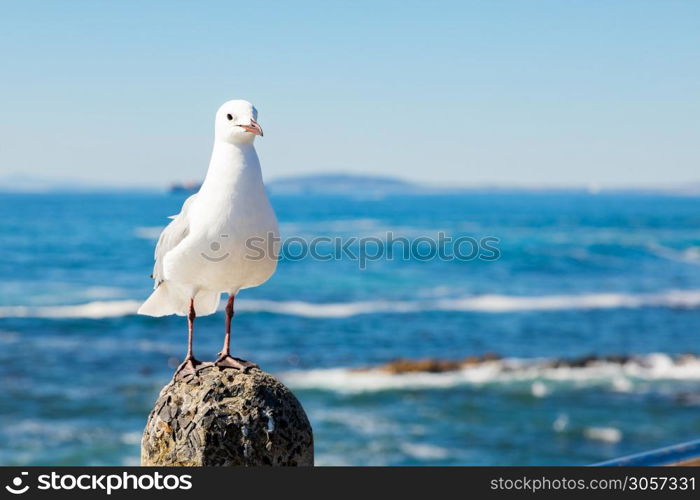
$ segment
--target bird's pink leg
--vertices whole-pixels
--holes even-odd
[[[185,359],[175,372],[174,378],[177,379],[181,378],[190,373],[196,373],[197,367],[203,364],[193,356],[193,350],[194,321],[196,317],[194,306],[194,299],[190,299],[190,302],[188,318],[188,350]]]
[[[219,355],[223,354],[230,355],[230,344],[231,324],[234,313],[234,304],[235,296],[231,294],[228,299],[227,304],[225,308],[225,336],[224,345]]]
[[[244,372],[250,368],[257,367],[257,365],[248,361],[232,357],[230,354],[230,344],[231,322],[234,315],[234,302],[235,296],[231,294],[227,302],[225,309],[225,338],[223,348],[214,364],[221,368],[234,368]]]

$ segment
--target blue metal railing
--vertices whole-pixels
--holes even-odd
[[[696,440],[659,449],[627,456],[591,465],[595,466],[659,466],[676,464],[692,460],[696,460],[700,461],[700,440]]]

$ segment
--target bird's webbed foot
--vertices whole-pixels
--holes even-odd
[[[192,356],[188,356],[179,366],[176,371],[173,377],[174,380],[179,380],[190,374],[196,374],[198,369],[202,367],[205,364]]]

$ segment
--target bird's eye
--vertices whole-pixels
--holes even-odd
[[[234,117],[230,114],[227,114],[227,118],[230,122],[233,118]]]

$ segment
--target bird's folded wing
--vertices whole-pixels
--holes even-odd
[[[163,263],[165,255],[171,250],[175,248],[189,233],[189,225],[188,211],[191,204],[197,195],[195,194],[185,200],[180,213],[172,218],[173,219],[163,231],[160,236],[155,249],[155,263],[152,276],[155,282],[153,288],[157,288],[164,279],[163,270]]]

